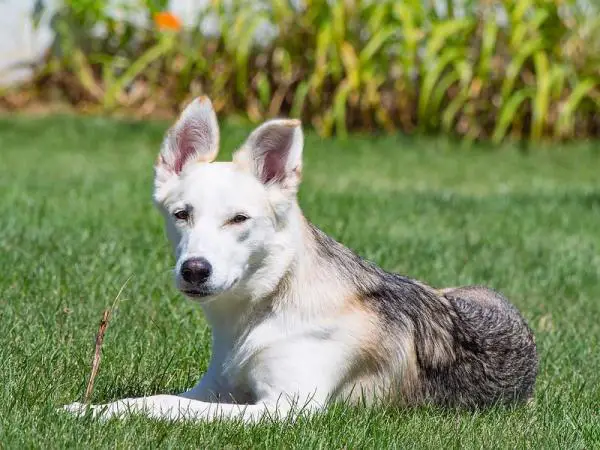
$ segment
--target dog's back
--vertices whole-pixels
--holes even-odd
[[[532,396],[537,372],[537,356],[534,336],[519,312],[500,294],[484,287],[472,286],[437,291],[416,281],[392,274],[384,274],[379,288],[364,293],[364,298],[381,318],[385,332],[379,337],[387,354],[379,356],[394,362],[394,351],[402,355],[403,364],[398,367],[391,366],[380,368],[383,372],[401,372],[397,377],[404,380],[396,395],[406,404],[432,404],[448,407],[480,407],[526,401]],[[371,380],[381,380],[381,376]]]
[[[321,250],[322,266],[352,286],[362,306],[377,323],[369,344],[363,349],[361,361],[354,377],[347,382],[344,393],[373,392],[386,396],[391,395],[404,404],[414,405],[429,403],[444,406],[477,407],[501,403],[512,403],[529,399],[533,392],[537,370],[537,354],[533,333],[517,310],[500,294],[486,287],[474,286],[437,290],[417,281],[397,274],[389,273],[361,258],[313,226],[313,235]]]

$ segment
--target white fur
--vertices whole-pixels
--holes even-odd
[[[91,406],[93,413],[104,418],[131,413],[141,413],[153,418],[186,420],[241,419],[251,422],[265,417],[282,418],[293,410],[316,411],[322,408],[344,387],[345,377],[361,345],[372,330],[364,311],[353,310],[347,303],[352,294],[331,267],[322,271],[315,267],[313,242],[307,237],[305,222],[295,198],[300,175],[303,138],[298,121],[268,121],[252,134],[231,163],[209,163],[216,155],[211,140],[206,148],[197,148],[197,154],[206,156],[187,161],[180,173],[173,170],[178,150],[168,136],[156,169],[155,199],[165,217],[168,234],[174,245],[177,262],[175,268],[176,285],[183,290],[188,286],[179,274],[182,263],[190,257],[205,257],[214,269],[206,285],[212,294],[198,299],[212,328],[213,337],[212,356],[208,371],[194,388],[178,396],[164,395],[121,400],[105,405]],[[184,128],[188,120],[209,127],[213,137],[219,134],[212,110],[203,99],[201,106],[192,104],[181,117],[169,136]],[[278,151],[279,140],[290,138],[278,176],[265,183],[265,148],[257,148],[257,141],[273,147],[267,151]],[[187,207],[192,215],[189,223],[175,220],[172,213]],[[228,220],[239,212],[251,217],[244,223],[228,224]],[[79,415],[85,411],[83,404],[75,403],[64,408]]]

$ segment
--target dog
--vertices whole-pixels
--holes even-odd
[[[190,103],[166,135],[155,166],[154,200],[165,217],[166,229],[176,254],[175,285],[186,296],[200,304],[212,329],[212,357],[206,373],[195,387],[179,395],[161,395],[121,400],[104,405],[86,406],[76,402],[64,408],[77,415],[88,413],[104,418],[138,413],[156,419],[209,421],[219,419],[239,419],[251,423],[266,417],[281,419],[296,413],[314,413],[337,401],[374,405],[381,401],[405,406],[432,405],[454,408],[484,408],[492,405],[525,402],[533,396],[538,360],[534,335],[518,311],[500,294],[486,287],[474,286],[437,290],[414,279],[387,272],[362,258],[315,227],[303,216],[296,197],[302,174],[303,132],[299,120],[269,120],[254,130],[230,162],[215,162],[219,148],[219,126],[210,100],[204,96]]]

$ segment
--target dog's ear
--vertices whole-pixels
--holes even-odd
[[[156,165],[157,169],[173,174],[179,174],[188,162],[211,162],[216,158],[219,148],[219,129],[216,115],[211,102],[207,97],[199,97],[190,103],[183,111],[177,121],[168,132],[163,143]]]
[[[264,184],[277,184],[281,187],[295,191],[300,183],[302,164],[303,134],[300,120],[294,120],[274,119],[266,122],[253,131],[242,148],[234,156],[234,161],[239,164],[250,169],[255,176]]]

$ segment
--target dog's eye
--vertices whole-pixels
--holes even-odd
[[[239,213],[239,214],[234,215],[232,218],[227,221],[227,224],[239,224],[244,222],[250,218],[247,215]]]
[[[175,211],[173,215],[176,219],[180,220],[184,221],[183,220],[187,221],[189,218],[189,212],[186,210],[177,210],[179,211]]]

